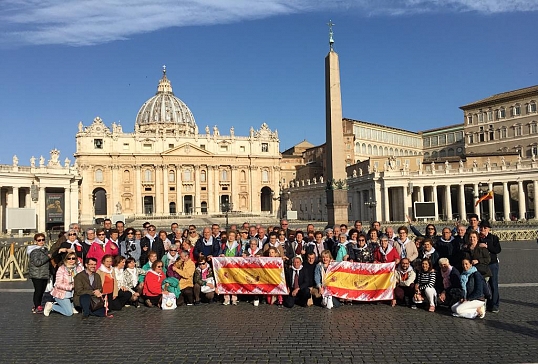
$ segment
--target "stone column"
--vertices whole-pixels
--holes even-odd
[[[256,166],[251,165],[250,167],[249,165],[249,189],[250,187],[249,194],[249,198],[250,212],[254,212],[254,206],[253,202],[254,196],[254,176],[258,167]],[[296,205],[294,203],[294,209],[297,209]]]
[[[424,186],[419,186],[419,202],[425,202]]]
[[[45,187],[38,186],[39,188],[39,192],[38,190],[39,195],[38,199],[37,214],[39,218],[38,221],[38,231],[41,232],[45,232],[46,230],[46,220],[45,218],[46,214]]]
[[[109,216],[116,213],[116,205],[118,201],[121,201],[121,192],[122,190],[120,186],[118,173],[120,166],[115,164],[110,167],[111,169],[111,190],[109,193],[111,197],[107,204],[110,204],[108,208],[111,213],[109,213]]]
[[[450,191],[451,185],[446,185],[445,188],[445,202],[446,206],[445,211],[447,216],[447,220],[452,220],[452,216],[453,214],[452,210],[451,197],[451,189]]]
[[[363,190],[359,190],[358,192],[357,190],[358,198],[358,212],[359,214],[357,219],[364,220],[365,215],[364,208],[364,202]]]
[[[526,209],[525,192],[523,188],[523,181],[518,181],[518,199],[519,219],[522,219],[527,217],[525,215]]]
[[[467,216],[466,215],[465,194],[464,190],[465,186],[463,182],[464,181],[461,181],[459,187],[459,193],[458,200],[459,206],[460,220],[466,220]]]
[[[170,215],[169,202],[169,166],[164,164],[163,169],[163,214],[166,216]]]
[[[383,218],[381,218],[385,221],[390,221],[389,199],[389,189],[387,186],[383,186]]]
[[[141,166],[136,164],[135,169],[135,178],[134,182],[135,188],[135,211],[136,215],[142,215],[143,203],[141,191],[142,180],[141,177]]]
[[[12,191],[10,201],[10,207],[14,208],[18,208],[20,207],[19,202],[19,187],[12,187]]]
[[[216,193],[215,189],[214,178],[215,178],[214,173],[214,166],[210,165],[207,165],[207,170],[206,174],[207,182],[207,191],[208,195],[207,202],[208,203],[207,210],[208,214],[214,213],[218,212],[215,205],[215,193]]]
[[[238,184],[239,180],[238,175],[238,167],[236,166],[231,166],[231,171],[230,192],[230,201],[233,205],[233,209],[237,210],[239,206],[239,191],[235,188],[239,188]],[[269,181],[274,181],[273,177],[275,173],[271,173],[269,177]],[[274,213],[274,209],[273,207],[273,211]]]
[[[70,207],[71,199],[71,189],[70,187],[66,187],[65,189],[64,187],[64,226],[65,230],[67,230],[69,225],[72,221],[71,220],[71,205]]]
[[[495,215],[494,196],[492,199],[488,200],[488,206],[490,214],[490,219],[491,221],[495,221],[496,220]],[[488,192],[491,191],[493,191],[493,183],[488,183]]]
[[[184,206],[182,198],[182,170],[181,165],[177,165],[175,166],[176,170],[176,209],[178,214],[182,214],[183,212],[183,208]]]
[[[31,192],[30,187],[27,189],[25,189],[25,207],[27,208],[31,207]]]
[[[412,217],[413,213],[410,213],[410,207],[412,207],[412,199],[410,202],[409,197],[412,196],[408,194],[408,186],[402,186],[402,197],[403,201],[402,202],[403,213],[403,217],[405,220],[407,216],[411,216]]]
[[[193,201],[193,208],[194,214],[199,214],[201,210],[200,209],[200,197],[201,193],[200,184],[200,165],[195,165],[194,168],[195,173],[193,174],[195,175]]]
[[[479,191],[479,187],[477,183],[474,183],[473,188],[473,192],[474,196],[473,197],[474,213],[478,215],[480,215],[480,204],[476,205],[477,197],[476,197],[477,195],[479,199],[480,198]],[[482,218],[482,216],[479,217]]]
[[[374,187],[373,185],[374,191],[373,190],[374,196],[374,200],[378,202],[377,203],[375,209],[374,208],[375,212],[374,220],[382,220],[382,204],[381,206],[382,198],[382,193],[380,184],[376,182],[374,182]]]
[[[503,182],[503,208],[504,220],[506,221],[510,221],[510,197],[508,185],[508,182]]]
[[[218,166],[213,166],[214,184],[214,189],[215,193],[214,198],[214,209],[217,213],[221,211],[220,206],[220,182],[219,184],[220,179],[219,170]]]
[[[432,187],[432,199],[434,203],[435,209],[435,221],[438,221],[439,219],[438,212],[439,208],[438,205],[439,205],[438,200],[437,187],[438,186],[434,185]]]
[[[163,170],[163,166],[161,165],[156,165],[154,169],[155,173],[155,202],[154,200],[155,208],[155,214],[158,216],[162,216],[163,212],[163,211],[162,189],[163,185],[161,180],[162,178]]]
[[[534,179],[533,184],[534,202],[534,220],[538,220],[538,181]]]

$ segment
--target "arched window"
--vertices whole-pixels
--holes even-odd
[[[442,158],[446,157],[446,149],[445,151],[444,149],[440,151],[440,157]]]
[[[130,171],[128,170],[124,170],[123,175],[123,181],[126,182],[130,182]]]
[[[521,108],[520,104],[517,104],[513,106],[512,110],[512,114],[513,116],[517,116],[521,115]]]
[[[387,155],[392,156],[394,155],[394,151],[392,147],[389,149],[389,154]]]
[[[378,155],[378,150],[377,146],[374,146],[373,149],[373,155]]]
[[[131,199],[129,198],[125,198],[124,203],[125,201],[125,210],[129,211],[131,208]]]
[[[363,155],[366,154],[367,150],[366,149],[366,145],[364,142],[362,145],[362,153]]]
[[[498,111],[498,118],[501,119],[506,117],[506,112],[504,107],[501,107]]]
[[[360,143],[357,142],[355,145],[355,153],[360,153]]]
[[[535,101],[531,101],[528,105],[528,112],[531,113],[535,113],[537,112],[537,108],[536,103]]]
[[[424,159],[428,159],[430,157],[430,153],[429,152],[425,152],[427,153],[424,153]]]
[[[267,170],[262,170],[262,182],[269,182],[269,171]]]
[[[103,172],[101,169],[97,169],[95,172],[95,182],[98,183],[102,183],[104,181]]]
[[[201,170],[200,174],[200,178],[201,182],[206,182],[207,176],[207,175],[205,170]]]
[[[453,156],[455,155],[454,150],[453,148],[449,148],[447,154],[447,156]]]
[[[171,170],[170,169],[168,176],[168,181],[173,183],[174,181],[175,183],[175,172]]]
[[[228,171],[224,169],[225,170],[221,170],[221,181],[227,181],[228,179]]]
[[[169,205],[169,210],[170,214],[175,214],[176,212],[176,203],[174,202],[170,202]]]
[[[246,172],[245,170],[241,170],[240,175],[240,181],[242,182],[246,182]]]
[[[145,170],[144,174],[144,178],[145,182],[151,182],[153,180],[152,175],[152,171],[148,169],[146,170]]]
[[[368,145],[368,155],[372,155],[372,146],[370,145]]]

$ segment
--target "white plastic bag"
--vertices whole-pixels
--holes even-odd
[[[211,277],[206,280],[206,285],[202,286],[201,287],[201,292],[204,293],[214,292],[215,290],[215,281],[213,277]],[[207,284],[209,284],[213,285],[213,288],[208,287]]]
[[[173,293],[167,292],[168,293],[163,293],[161,306],[162,310],[172,310],[177,308],[177,304],[175,295]]]

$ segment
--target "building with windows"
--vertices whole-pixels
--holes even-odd
[[[408,131],[377,124],[343,118],[344,132],[341,145],[347,153],[350,140],[354,146],[354,164],[348,156],[342,163],[347,164],[348,214],[350,220],[406,221],[406,215],[414,216],[414,202],[433,202],[435,206],[435,220],[466,220],[470,213],[478,213],[483,219],[500,220],[536,219],[538,208],[538,199],[534,197],[538,187],[538,164],[536,160],[538,139],[537,128],[538,116],[536,106],[538,98],[538,86],[501,93],[461,107],[464,114],[464,123],[417,132]],[[327,215],[324,178],[324,144],[306,150],[303,154],[303,166],[297,167],[297,178],[284,185],[283,193],[297,212],[299,219],[323,220]],[[476,200],[492,190],[494,198],[476,205]]]
[[[502,93],[459,107],[464,112],[464,132],[466,140],[466,154],[505,152],[516,152],[523,158],[530,158],[538,154],[538,114],[537,110],[538,94],[538,85]]]
[[[0,232],[16,233],[16,229],[10,229],[13,221],[8,215],[16,213],[27,219],[27,226],[35,226],[35,229],[25,228],[19,230],[35,230],[43,232],[55,226],[66,226],[78,220],[78,192],[81,179],[75,166],[71,165],[71,161],[67,158],[61,163],[60,158],[60,151],[53,149],[47,162],[42,155],[37,161],[35,157],[31,157],[29,166],[20,166],[18,158],[14,155],[12,165],[0,165]],[[19,209],[24,211],[15,211]]]
[[[80,123],[76,137],[76,161],[82,180],[80,191],[80,223],[91,223],[94,219],[120,213],[130,217],[202,214],[213,214],[228,210],[264,214],[276,213],[279,207],[273,196],[279,193],[280,169],[281,156],[277,131],[272,131],[264,122],[258,130],[251,127],[248,136],[236,135],[233,126],[226,135],[221,134],[217,126],[199,131],[193,115],[187,105],[173,94],[171,83],[164,68],[162,77],[158,84],[157,93],[143,104],[137,115],[134,132],[124,132],[122,126],[112,123],[110,128],[97,116],[88,127]]]

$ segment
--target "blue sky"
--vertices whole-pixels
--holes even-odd
[[[334,21],[335,48],[340,57],[344,117],[363,120],[416,131],[463,122],[460,106],[496,93],[538,84],[538,49],[536,45],[538,0],[337,0],[333,1],[303,0],[130,0],[75,1],[71,0],[3,0],[0,4],[0,111],[1,134],[0,164],[11,164],[12,156],[17,153],[21,165],[29,165],[30,156],[46,156],[52,147],[61,150],[61,159],[73,157],[78,121],[88,126],[97,115],[108,124],[120,122],[124,131],[133,131],[135,118],[140,106],[155,93],[164,63],[176,95],[191,108],[200,130],[216,124],[224,135],[234,126],[236,135],[247,135],[250,127],[258,128],[265,121],[271,129],[278,129],[282,151],[305,139],[317,144],[324,143],[324,58],[328,50],[328,20]]]

